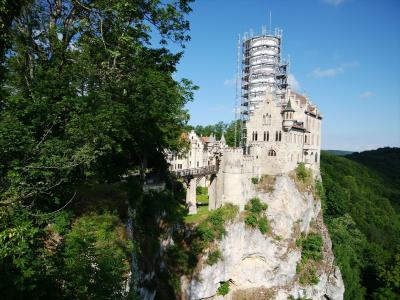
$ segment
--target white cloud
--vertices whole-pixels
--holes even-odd
[[[231,86],[235,85],[236,81],[236,78],[231,78],[233,79],[225,79],[224,84],[226,86]]]
[[[319,67],[315,69],[314,69],[312,73],[312,74],[315,78],[334,77],[344,72],[344,68],[342,67],[332,68],[324,69],[320,69]]]
[[[323,0],[321,1],[327,4],[334,5],[332,6],[337,6],[341,4],[347,0]]]
[[[312,76],[316,78],[333,77],[334,77],[345,72],[346,69],[349,68],[354,67],[359,65],[360,64],[356,61],[353,62],[345,63],[344,63],[337,67],[325,69],[317,68],[312,71]]]
[[[369,98],[375,95],[374,94],[372,91],[366,91],[360,94],[360,98],[365,99]]]
[[[300,90],[301,86],[298,80],[295,78],[294,74],[290,73],[288,75],[288,82],[293,90],[298,91]]]

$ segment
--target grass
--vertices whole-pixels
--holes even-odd
[[[208,210],[208,206],[199,206],[197,209],[197,214],[192,215],[188,215],[184,217],[184,222],[187,223],[193,223],[197,224],[201,222],[207,218],[210,214],[212,212]]]
[[[257,190],[266,193],[272,193],[274,190],[275,180],[276,182],[276,177],[271,175],[262,175],[257,186]]]

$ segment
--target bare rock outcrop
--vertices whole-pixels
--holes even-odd
[[[269,204],[266,215],[270,223],[272,231],[268,234],[263,234],[257,229],[252,229],[245,225],[243,218],[239,216],[226,227],[227,233],[217,245],[224,257],[212,266],[204,264],[192,279],[182,278],[182,291],[186,299],[296,299],[301,297],[313,299],[326,299],[339,300],[343,299],[344,287],[340,271],[335,265],[329,235],[323,222],[320,202],[309,192],[300,192],[294,181],[287,175],[278,175],[272,192],[268,193],[255,192],[262,202]],[[296,267],[301,258],[301,249],[295,245],[301,232],[307,233],[311,229],[323,236],[323,258],[316,271],[319,281],[316,285],[304,285],[299,282],[299,276],[296,272]],[[218,295],[217,290],[222,282],[228,282],[230,292],[224,296]]]

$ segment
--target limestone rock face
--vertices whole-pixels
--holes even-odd
[[[240,216],[226,227],[227,235],[217,244],[224,258],[211,266],[204,264],[193,279],[182,278],[182,291],[186,299],[243,299],[245,294],[245,299],[288,299],[289,295],[295,298],[304,297],[314,299],[343,299],[344,287],[339,269],[332,264],[334,259],[331,247],[331,241],[322,219],[320,202],[314,198],[311,193],[301,193],[288,175],[280,175],[276,179],[273,193],[260,193],[254,192],[262,201],[268,204],[266,215],[271,224],[272,230],[271,234],[264,235],[257,229],[248,228]],[[296,272],[296,266],[301,257],[301,250],[297,247],[295,242],[301,232],[308,232],[310,225],[322,235],[324,241],[323,252],[323,260],[316,271],[320,282],[316,285],[304,286],[300,284]],[[216,295],[221,282],[230,282],[230,293],[224,297]]]

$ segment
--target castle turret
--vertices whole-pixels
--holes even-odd
[[[285,108],[282,112],[283,118],[283,129],[286,131],[290,130],[290,129],[293,125],[295,120],[294,119],[294,114],[295,110],[293,109],[291,105],[291,101],[289,100]]]

